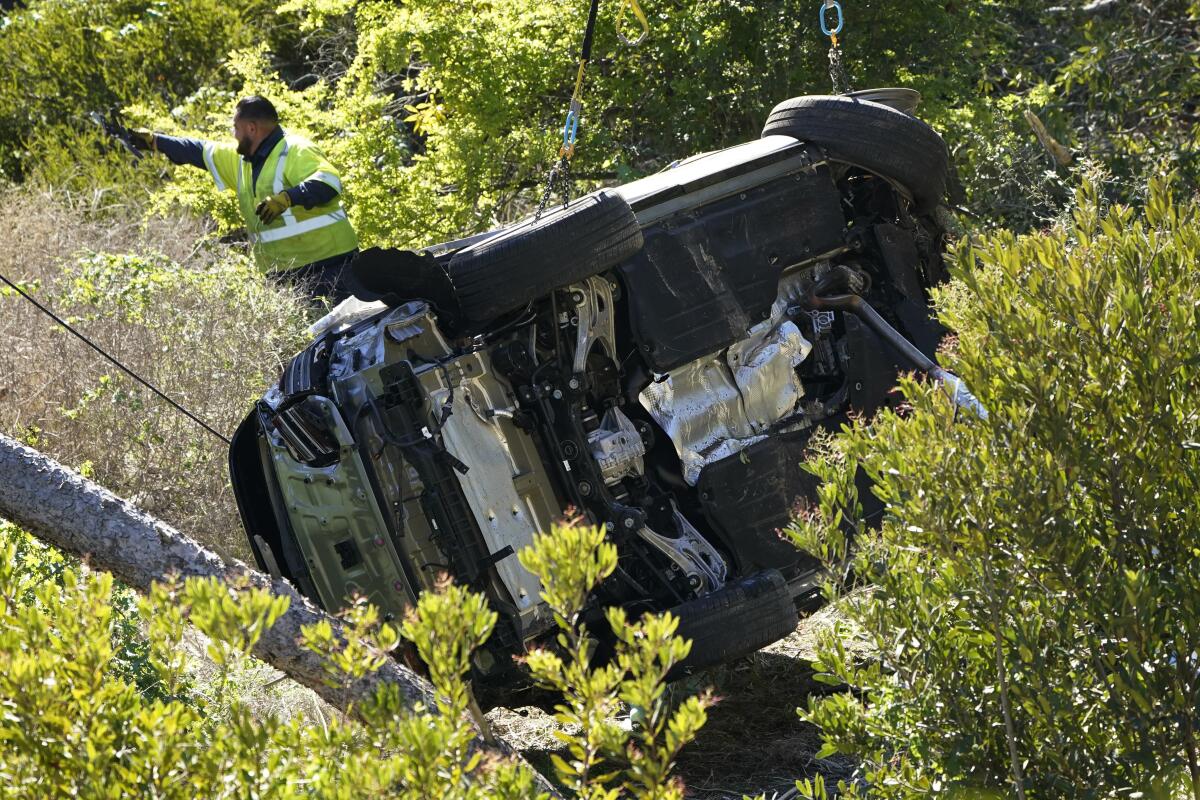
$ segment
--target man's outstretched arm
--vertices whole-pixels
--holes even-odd
[[[185,164],[200,168],[208,169],[204,158],[204,147],[206,143],[202,140],[183,137],[176,137],[144,130],[133,131],[133,139],[141,148],[161,153],[175,164]]]
[[[133,131],[134,141],[143,149],[161,153],[175,164],[184,164],[208,170],[218,182],[218,188],[225,188],[217,163],[216,146],[212,143],[204,140],[186,137],[177,137],[145,130]],[[340,192],[340,181],[330,167],[326,172],[317,172],[311,177],[284,191],[288,198],[287,202],[272,216],[272,220],[288,206],[293,205],[309,208],[331,202]]]
[[[161,153],[175,164],[188,165],[207,170],[221,191],[232,187],[232,182],[236,179],[238,158],[233,145],[193,138],[172,136],[143,129],[131,132],[135,143],[142,149]]]

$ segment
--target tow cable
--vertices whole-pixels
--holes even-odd
[[[557,189],[562,198],[564,208],[570,202],[570,161],[575,152],[578,130],[582,112],[582,91],[586,67],[591,58],[591,51],[600,0],[591,0],[587,21],[580,53],[574,88],[562,130],[562,141],[557,160],[548,173],[545,187],[534,218],[539,219],[549,204],[553,193]],[[648,20],[637,0],[622,0],[616,27],[617,37],[628,46],[638,46],[650,32]],[[642,29],[636,38],[628,38],[623,29],[623,21],[631,15]]]
[[[829,71],[834,94],[848,94],[852,89],[842,61],[842,53],[838,37],[844,27],[844,16],[842,6],[838,0],[824,0],[819,12],[819,20],[822,33],[830,38],[831,43],[828,56],[829,60]],[[831,28],[828,21],[828,14],[831,10],[836,12],[836,21]]]
[[[182,405],[170,397],[115,358],[48,308],[39,302],[15,283],[0,273],[0,279],[22,297],[124,372],[164,400],[177,410],[208,432],[229,446],[232,441],[211,427]]]

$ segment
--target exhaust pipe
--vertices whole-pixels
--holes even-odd
[[[981,419],[988,419],[987,411],[959,377],[941,367],[922,352],[879,315],[872,306],[859,295],[851,293],[832,295],[824,293],[841,287],[847,276],[840,271],[816,281],[805,296],[802,305],[809,310],[834,310],[852,313],[874,332],[890,344],[916,367],[941,383],[956,405],[974,413]]]

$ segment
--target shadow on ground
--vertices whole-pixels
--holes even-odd
[[[821,774],[834,783],[841,778],[848,778],[855,764],[845,758],[815,759],[822,742],[816,728],[800,720],[795,709],[806,706],[810,695],[827,693],[831,687],[813,680],[814,671],[808,661],[773,652],[763,652],[694,678],[697,690],[707,683],[713,687],[722,700],[709,712],[709,722],[681,756],[676,773],[684,780],[690,798],[740,798],[746,795],[781,795],[793,789],[796,779]]]

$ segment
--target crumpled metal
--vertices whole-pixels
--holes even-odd
[[[721,352],[697,360],[651,382],[639,397],[640,403],[670,437],[681,460],[685,482],[695,485],[703,468],[764,440],[773,426],[796,413],[804,391],[795,369],[811,351],[811,345],[793,322],[775,317],[753,328],[747,338]]]

